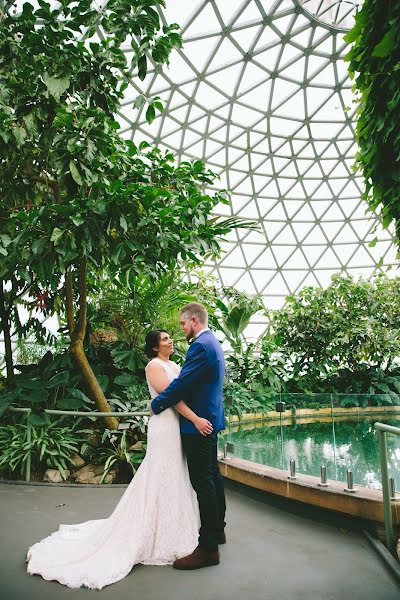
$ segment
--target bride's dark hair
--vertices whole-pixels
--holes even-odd
[[[157,356],[157,351],[153,350],[159,346],[160,338],[160,333],[168,333],[167,331],[162,329],[161,330],[157,330],[153,330],[149,332],[146,336],[145,345],[145,352],[148,358],[153,358]]]

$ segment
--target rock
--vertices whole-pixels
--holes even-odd
[[[95,432],[92,432],[87,438],[87,443],[94,447],[98,447],[101,443],[101,435]]]
[[[110,471],[106,476],[103,482],[105,484],[111,484],[115,481],[117,474],[115,471]],[[100,484],[101,476],[103,475],[99,475],[99,476],[93,478],[90,482],[92,484]]]
[[[133,444],[135,445],[130,446],[129,450],[141,450],[143,448],[144,442],[140,440]]]
[[[96,465],[90,464],[83,467],[74,473],[73,477],[77,483],[84,484],[93,484],[100,483],[101,478],[104,471],[104,465]],[[111,470],[106,477],[105,483],[111,483],[115,480],[116,476],[116,471]]]
[[[58,469],[47,469],[44,474],[43,479],[43,481],[54,483],[60,483],[65,481],[61,473]],[[65,470],[66,479],[67,478],[68,478],[70,474],[70,470]]]
[[[71,457],[72,463],[73,463],[75,467],[79,468],[83,467],[86,463],[86,462],[79,454],[75,454]]]

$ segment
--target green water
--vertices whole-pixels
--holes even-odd
[[[296,472],[320,477],[321,464],[325,464],[327,469],[327,478],[346,482],[347,469],[352,470],[355,484],[375,489],[381,489],[378,435],[373,428],[373,423],[377,420],[399,427],[400,420],[383,420],[375,418],[373,422],[360,418],[356,421],[316,422],[302,424],[298,422],[280,427],[275,425],[226,433],[220,437],[221,451],[226,440],[235,443],[234,454],[241,458],[265,465],[287,470],[291,459],[296,459]],[[395,478],[396,490],[400,491],[400,436],[388,435],[389,475]]]

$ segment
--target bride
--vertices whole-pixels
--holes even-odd
[[[211,422],[197,416],[182,400],[173,408],[169,408],[160,414],[151,416],[148,426],[148,444],[145,458],[112,514],[106,519],[93,520],[73,525],[60,525],[59,530],[29,548],[27,555],[27,573],[40,575],[47,580],[55,580],[71,588],[87,587],[93,589],[100,589],[125,577],[136,563],[148,565],[165,565],[192,552],[197,545],[199,524],[199,511],[196,495],[190,483],[186,462],[181,445],[178,412],[191,421],[204,436],[212,432]],[[156,330],[149,333],[146,338],[146,354],[151,359],[146,368],[146,377],[151,398],[157,397],[179,373],[179,367],[169,359],[173,351],[173,341],[166,331]]]

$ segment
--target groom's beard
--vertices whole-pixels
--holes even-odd
[[[188,342],[194,338],[195,337],[195,333],[192,327],[191,330],[187,333],[186,338]]]

